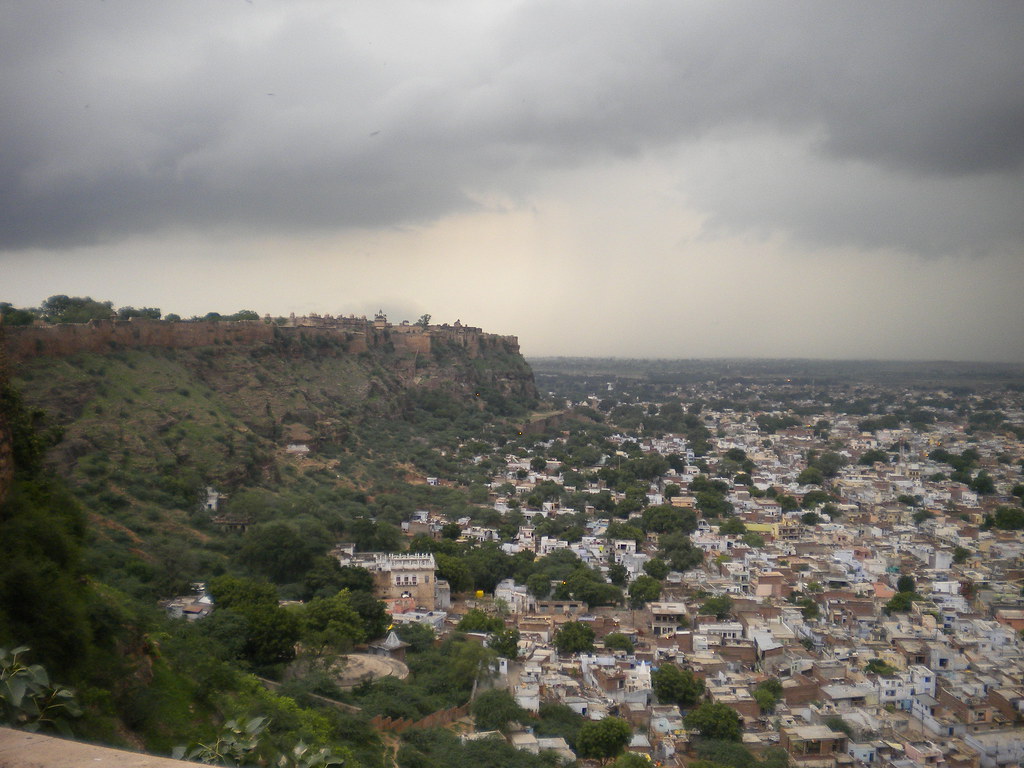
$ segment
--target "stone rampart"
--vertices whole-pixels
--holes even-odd
[[[36,356],[62,357],[81,352],[108,353],[121,348],[191,348],[226,344],[249,345],[274,342],[275,338],[320,336],[344,340],[343,350],[351,355],[375,349],[391,348],[399,354],[430,355],[434,339],[453,343],[464,349],[468,357],[475,358],[497,349],[519,354],[518,338],[484,333],[481,329],[464,326],[379,325],[360,318],[324,318],[313,316],[291,319],[283,325],[265,321],[165,321],[134,318],[130,320],[98,320],[83,324],[40,325],[7,327],[6,353],[9,363],[14,364]]]
[[[188,348],[230,343],[243,345],[272,341],[274,327],[258,321],[215,322],[207,321],[173,322],[142,319],[125,320],[102,320],[81,324],[42,325],[7,328],[6,350],[8,362],[12,365],[35,356],[63,357],[80,352],[108,353],[119,348],[157,347],[162,348]]]

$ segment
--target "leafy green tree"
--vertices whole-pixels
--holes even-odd
[[[896,613],[905,613],[910,611],[915,600],[922,599],[913,592],[899,592],[889,600],[883,608],[887,614]]]
[[[94,300],[90,297],[69,297],[65,295],[56,295],[50,297],[43,302],[41,309],[44,319],[53,323],[87,323],[92,320],[100,320],[109,319],[115,316],[111,301],[99,302]]]
[[[1024,530],[1024,509],[1019,507],[1001,506],[996,509],[993,518],[994,526],[1002,530]]]
[[[526,585],[530,593],[538,599],[544,600],[548,598],[551,593],[551,578],[547,573],[539,572],[530,575],[526,581]]]
[[[608,650],[621,650],[631,654],[634,650],[633,643],[627,635],[617,632],[612,632],[605,636],[603,641],[605,646]]]
[[[409,652],[414,654],[423,652],[432,648],[436,639],[436,635],[433,629],[428,625],[416,623],[409,623],[397,626],[395,631],[401,640],[409,644]]]
[[[696,746],[696,750],[700,763],[704,766],[720,766],[724,768],[758,768],[758,761],[754,756],[745,746],[735,741],[728,741],[701,738]]]
[[[348,534],[359,551],[380,552],[393,552],[400,551],[402,547],[402,540],[401,531],[396,527],[386,522],[375,521],[364,518],[356,518],[348,527]]]
[[[621,587],[626,585],[628,578],[628,572],[625,566],[620,563],[612,563],[608,569],[608,577],[612,584]]]
[[[739,742],[742,737],[741,717],[732,709],[721,702],[703,702],[699,707],[693,710],[685,716],[684,723],[687,729],[698,733],[704,738]]]
[[[723,493],[717,491],[710,490],[706,491],[701,491],[696,493],[696,503],[698,508],[703,512],[706,517],[724,517],[732,514],[733,508],[732,504],[727,501]]]
[[[208,588],[209,592],[218,610],[229,609],[244,610],[248,608],[260,606],[276,607],[278,603],[278,596],[276,587],[268,582],[225,575],[211,579]]]
[[[5,326],[23,326],[32,325],[35,321],[37,316],[35,312],[31,310],[17,308],[8,302],[0,302],[0,316]]]
[[[662,559],[655,557],[645,562],[643,566],[644,571],[651,577],[660,581],[666,578],[670,572],[670,568]]]
[[[629,592],[631,603],[634,608],[638,608],[649,602],[656,601],[660,595],[661,591],[661,583],[656,579],[647,575],[641,575],[630,585]]]
[[[817,602],[812,597],[802,597],[798,599],[796,604],[801,607],[801,613],[804,619],[809,621],[818,618],[820,615],[820,608]]]
[[[691,510],[683,509],[669,505],[655,505],[644,510],[641,519],[641,525],[645,531],[663,534],[671,532],[691,533],[697,529],[696,514]]]
[[[864,452],[858,459],[858,464],[865,466],[870,466],[876,463],[889,463],[889,454],[881,449],[871,449]]]
[[[816,512],[806,512],[801,515],[801,522],[805,525],[814,526],[822,522],[822,518]]]
[[[719,619],[724,619],[728,617],[731,612],[733,603],[732,599],[727,595],[709,597],[703,602],[700,608],[700,613],[707,615],[714,615]]]
[[[797,478],[797,482],[801,485],[822,485],[825,480],[823,473],[816,467],[808,467],[801,471]]]
[[[587,624],[577,621],[570,621],[562,625],[554,636],[554,643],[559,653],[564,654],[572,654],[593,651],[595,634],[592,628]]]
[[[883,676],[891,676],[896,674],[898,670],[884,661],[883,659],[876,657],[869,660],[865,667],[865,671],[869,674],[875,674]]]
[[[626,721],[615,717],[606,717],[598,721],[587,721],[580,728],[576,741],[576,751],[579,757],[586,759],[607,759],[615,756],[622,752],[629,743],[633,732]]]
[[[517,659],[519,652],[518,645],[520,638],[520,632],[516,629],[505,629],[494,632],[489,638],[488,641],[489,646],[495,650],[499,656],[512,660]]]
[[[500,618],[495,616],[491,616],[478,609],[475,608],[468,611],[456,627],[461,631],[466,632],[497,632],[504,629],[504,621]]]
[[[305,601],[317,596],[326,597],[335,594],[342,589],[349,587],[342,569],[336,558],[325,555],[315,559],[303,579],[304,590],[303,595]],[[365,591],[372,591],[373,582],[369,572],[361,568],[356,569],[350,568],[348,569],[363,571],[369,579],[369,583]]]
[[[493,593],[498,583],[504,579],[514,575],[515,563],[511,557],[502,551],[497,543],[488,542],[469,551],[463,559],[469,569],[473,582],[474,588],[489,593]]]
[[[137,309],[131,306],[126,306],[117,309],[117,316],[121,319],[141,318],[146,319],[159,320],[162,314],[160,308],[143,307]]]
[[[691,670],[681,668],[673,664],[663,664],[652,672],[652,688],[659,701],[664,704],[674,703],[681,708],[693,707],[704,693],[705,687],[704,681],[694,675]]]
[[[464,636],[450,638],[441,644],[441,654],[444,658],[447,669],[443,671],[455,689],[467,692],[472,689],[474,680],[489,678],[497,653],[492,649],[474,642]]]
[[[511,694],[505,689],[493,689],[481,693],[474,701],[470,707],[478,730],[504,730],[513,722],[524,722],[527,718],[527,712],[519,706]]]
[[[348,592],[343,591],[330,598],[316,598],[304,606],[301,618],[301,640],[313,653],[315,658],[322,658],[327,652],[340,653],[350,650],[353,645],[366,639],[362,618],[350,603]]]
[[[897,579],[896,586],[896,590],[901,593],[906,592],[914,592],[915,588],[915,580],[911,575],[903,574]]]
[[[752,695],[762,711],[769,714],[773,712],[777,704],[782,699],[783,688],[781,682],[776,679],[768,679],[758,684],[753,690]]]
[[[437,578],[447,580],[453,593],[467,591],[472,585],[472,578],[468,566],[461,558],[438,552],[434,554]]]
[[[724,454],[725,459],[738,463],[742,463],[748,460],[746,452],[742,449],[738,448],[729,448]]]
[[[743,535],[746,531],[746,526],[738,517],[728,517],[719,526],[719,533],[725,535]]]
[[[633,752],[624,752],[617,757],[615,761],[611,764],[611,768],[650,768],[651,762],[646,756]]]
[[[355,592],[346,590],[349,605],[356,611],[362,621],[364,638],[368,641],[383,637],[391,623],[391,617],[382,601],[377,599],[369,592]]]
[[[16,484],[10,496],[0,509],[0,643],[14,645],[23,638],[32,640],[35,658],[56,674],[66,674],[83,663],[89,650],[92,630],[88,611],[97,600],[85,571],[81,554],[86,529],[81,507],[67,492],[43,479],[25,481],[16,474]]]
[[[687,571],[700,565],[704,557],[703,551],[699,548],[694,546],[688,535],[681,532],[663,533],[659,538],[659,556],[666,561],[673,570],[680,571]]]
[[[954,564],[962,564],[966,562],[971,555],[971,550],[958,545],[954,548],[952,557]]]
[[[575,748],[576,737],[581,726],[582,726],[586,719],[564,704],[549,702],[541,702],[538,713],[538,720],[534,729],[537,736],[562,736],[572,748]]]
[[[277,606],[259,605],[242,611],[246,621],[245,640],[242,647],[243,657],[258,666],[267,666],[295,659],[295,645],[301,635],[299,620],[296,616]]]
[[[919,525],[926,520],[934,518],[934,514],[927,510],[919,510],[913,513],[912,518],[915,524]]]
[[[986,471],[982,470],[975,477],[971,482],[970,486],[974,491],[980,495],[990,495],[996,493],[996,488],[993,479]]]
[[[787,494],[777,494],[776,499],[783,512],[795,511],[800,508],[799,502],[794,497]]]
[[[258,574],[264,576],[279,584],[294,582],[300,580],[309,568],[311,560],[326,547],[326,542],[315,542],[303,537],[289,524],[282,522],[272,522],[252,527],[246,534],[239,554],[241,561]]]
[[[833,497],[824,491],[818,490],[814,490],[805,494],[801,503],[801,507],[808,510],[813,509],[820,505],[827,504]]]
[[[765,546],[765,541],[762,535],[755,532],[747,531],[749,532],[744,533],[742,537],[743,542],[749,547],[754,548],[760,548]]]
[[[827,451],[816,457],[808,465],[819,470],[825,478],[831,478],[836,476],[841,468],[847,463],[845,458],[836,452]]]
[[[605,537],[609,540],[620,540],[631,539],[641,544],[645,539],[645,534],[641,529],[635,526],[621,522],[613,521],[608,526],[606,530]]]

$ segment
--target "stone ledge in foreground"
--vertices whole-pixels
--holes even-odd
[[[99,746],[6,728],[0,728],[0,768],[184,768],[200,764],[123,750]]]

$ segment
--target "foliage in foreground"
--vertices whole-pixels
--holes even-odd
[[[26,664],[22,657],[31,649],[22,646],[11,650],[0,648],[0,725],[21,728],[28,731],[55,730],[66,736],[72,736],[68,719],[81,716],[82,711],[72,690],[64,686],[52,683],[45,668],[38,664]]]

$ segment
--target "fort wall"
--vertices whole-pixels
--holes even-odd
[[[140,319],[125,320],[103,320],[80,324],[40,325],[7,328],[6,350],[8,363],[14,365],[24,360],[39,356],[62,357],[81,352],[107,353],[120,348],[158,347],[163,348],[186,348],[226,344],[253,344],[273,341],[273,327],[258,321],[220,322],[199,321],[191,322],[174,322]]]
[[[12,365],[37,356],[62,357],[82,352],[105,353],[124,348],[190,348],[220,345],[248,345],[269,344],[279,339],[324,336],[336,343],[341,338],[344,352],[356,354],[374,349],[387,349],[401,354],[428,355],[436,342],[444,342],[461,347],[471,359],[495,350],[519,354],[518,338],[485,333],[479,328],[457,325],[422,326],[369,321],[364,318],[337,318],[314,316],[289,318],[283,325],[267,321],[167,321],[135,318],[128,320],[95,320],[85,324],[40,325],[8,327],[5,346],[8,363]]]

